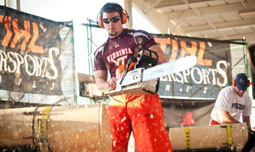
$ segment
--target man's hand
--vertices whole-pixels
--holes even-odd
[[[99,90],[103,92],[112,90],[116,89],[116,83],[117,79],[116,78],[112,78],[108,80],[107,79],[107,71],[105,70],[96,70],[98,71],[94,71],[95,79],[96,84]]]
[[[250,122],[250,116],[243,116],[243,123],[244,121],[247,125],[248,129],[252,128],[251,127]]]
[[[108,85],[108,87],[107,91],[115,90],[116,88],[116,83],[117,79],[113,77],[111,79],[107,81]]]

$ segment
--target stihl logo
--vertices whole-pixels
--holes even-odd
[[[43,53],[43,47],[35,44],[37,40],[39,35],[39,31],[37,23],[28,21],[29,20],[24,20],[23,25],[24,23],[24,29],[20,29],[18,24],[18,20],[17,18],[13,18],[13,20],[10,16],[6,16],[4,19],[4,27],[6,31],[6,33],[4,37],[2,42],[2,46],[8,47],[9,46],[12,48],[16,48],[18,42],[21,42],[20,48],[19,49],[24,51],[25,50],[26,50],[37,53]],[[4,16],[0,15],[0,22],[3,23],[3,17]],[[32,28],[32,33],[30,33],[30,32]],[[12,25],[12,29],[11,27]]]
[[[197,41],[191,41],[191,47],[189,47],[187,46],[187,42],[183,40],[180,41],[180,46],[178,45],[178,41],[174,39],[162,38],[155,38],[155,41],[160,44],[160,46],[165,53],[168,45],[172,45],[172,49],[169,61],[173,61],[179,58],[183,58],[186,54],[191,55],[197,56],[198,61],[197,62],[198,65],[211,66],[212,66],[212,60],[206,59],[204,59],[205,47],[205,42]]]

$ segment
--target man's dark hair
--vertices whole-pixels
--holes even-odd
[[[122,16],[123,8],[121,7],[122,6],[116,3],[107,3],[101,8],[100,12],[100,16],[102,20],[102,16],[104,12],[108,13],[117,12],[120,14],[121,20],[122,18]]]

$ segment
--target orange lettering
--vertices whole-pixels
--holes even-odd
[[[169,60],[169,61],[173,61],[177,59],[177,55],[179,55],[178,58],[182,58],[183,57],[187,54],[196,56],[197,52],[198,49],[198,55],[197,56],[198,60],[197,64],[202,65],[208,66],[212,66],[212,60],[207,59],[203,59],[205,51],[205,42],[203,42],[191,41],[191,47],[188,47],[187,45],[187,41],[183,40],[180,41],[181,49],[180,53],[178,47],[178,40],[167,38],[155,38],[155,41],[158,43],[160,43],[160,47],[162,48],[163,52],[166,52],[167,46],[167,44],[172,44],[171,54]],[[200,47],[199,49],[198,48],[198,42]]]
[[[11,24],[11,17],[9,16],[5,18],[4,21],[4,26],[6,30],[6,33],[2,42],[2,46],[6,46],[7,47],[10,41],[12,34],[10,27],[11,26],[10,22]],[[3,17],[3,16],[0,16],[0,20],[2,23]]]
[[[172,53],[171,51],[170,59],[168,60],[173,61],[177,59],[178,49],[178,45],[177,40],[172,39]]]
[[[199,52],[198,55],[198,62],[197,63],[201,65],[210,66],[212,66],[212,60],[204,59],[203,60],[205,49],[205,42],[199,42],[200,46]]]
[[[163,51],[164,52],[165,52],[167,48],[167,44],[171,44],[171,42],[170,38],[155,38],[155,41],[160,44],[160,46]]]
[[[30,28],[30,22],[26,20],[24,20],[24,30],[20,29],[19,30],[18,19],[16,18],[14,18],[12,22],[13,32],[14,30],[15,35],[10,45],[11,48],[15,48],[17,43],[21,38],[22,40],[21,46],[20,48],[21,50],[25,50],[28,42],[31,37]],[[43,48],[44,47],[35,45],[37,38],[38,40],[39,35],[39,31],[38,27],[36,23],[32,22],[33,32],[33,36],[28,46],[28,51],[39,53],[43,53]],[[11,28],[11,16],[7,16],[4,20],[4,25],[6,32],[2,42],[2,46],[6,46],[7,47],[11,40],[11,38],[13,34]],[[0,16],[0,22],[3,22],[3,16]]]
[[[21,46],[21,50],[25,50],[26,48],[27,42],[29,41],[30,37],[30,25],[29,21],[26,21],[25,19],[24,24],[24,30],[19,29],[18,24],[18,19],[14,18],[12,22],[13,24],[13,30],[15,34],[14,38],[13,39],[10,47],[13,48],[15,48],[16,44],[18,41],[19,40],[22,38],[24,38],[22,43]]]
[[[196,41],[191,41],[191,47],[187,47],[187,42],[182,40],[183,41],[180,41],[181,46],[181,50],[180,57],[184,57],[186,54],[193,55],[195,56],[196,54],[197,49],[197,45]]]
[[[28,51],[36,52],[39,53],[43,53],[43,48],[44,47],[40,46],[35,45],[35,43],[38,37],[39,33],[38,27],[36,23],[34,22],[32,22],[33,30],[33,36],[31,41],[28,47]]]

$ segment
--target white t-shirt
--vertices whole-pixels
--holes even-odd
[[[232,116],[235,120],[240,121],[241,113],[243,117],[244,116],[250,116],[251,112],[252,101],[250,97],[248,95],[246,91],[243,96],[243,97],[238,96],[233,86],[228,86],[221,90],[218,96],[211,114],[211,118],[219,123],[222,123],[222,117],[220,113],[221,110],[224,110],[229,112],[230,116]]]

